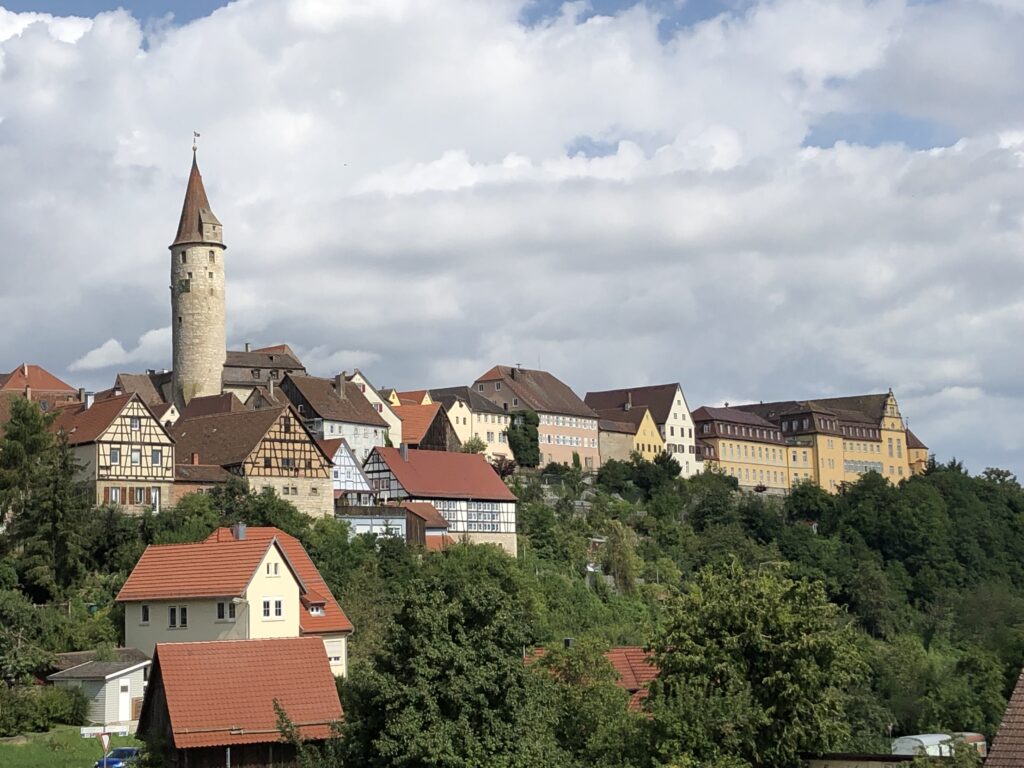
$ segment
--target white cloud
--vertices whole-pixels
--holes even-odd
[[[317,374],[362,366],[377,383],[408,387],[465,383],[497,361],[544,365],[580,389],[680,379],[692,405],[896,389],[917,432],[941,456],[962,455],[974,469],[1001,463],[1021,474],[1024,421],[1015,342],[1024,329],[1018,286],[1024,278],[1024,199],[1022,55],[1023,17],[1009,0],[940,2],[773,0],[659,37],[659,14],[640,5],[611,16],[583,17],[579,3],[532,27],[519,23],[525,0],[245,0],[184,26],[143,27],[125,11],[69,20],[0,11],[0,228],[4,235],[0,360],[35,360],[88,386],[109,386],[114,370],[169,366],[168,251],[182,201],[192,129],[201,131],[200,164],[227,241],[229,337],[231,344],[289,342]],[[872,148],[841,141],[826,150],[802,145],[823,115],[887,113],[947,126],[961,139],[949,147],[915,151],[896,141]],[[970,426],[997,408],[1004,415],[996,438]]]

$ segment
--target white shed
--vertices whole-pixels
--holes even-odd
[[[137,719],[144,692],[146,675],[151,662],[147,659],[143,661],[134,660],[124,661],[88,661],[48,676],[47,680],[57,686],[81,688],[88,701],[87,721],[91,724],[104,726],[131,722]]]

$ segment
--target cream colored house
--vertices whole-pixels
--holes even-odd
[[[497,458],[513,458],[508,444],[506,431],[510,425],[511,416],[490,400],[466,385],[430,390],[429,394],[433,401],[443,405],[459,439],[463,444],[472,437],[477,437],[485,443],[486,447],[484,454],[488,460],[492,461]]]
[[[402,430],[402,421],[394,411],[389,398],[385,396],[375,388],[365,375],[357,367],[351,375],[343,374],[349,382],[355,384],[377,412],[388,424],[388,436],[392,444],[396,446],[400,445],[403,439]]]
[[[157,643],[255,639],[314,635],[322,637],[334,674],[347,674],[347,639],[353,628],[299,542],[276,528],[247,528],[241,524],[234,529],[220,528],[199,544],[149,545],[116,598],[125,608],[125,643],[151,656]]]

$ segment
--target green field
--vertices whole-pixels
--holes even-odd
[[[4,768],[89,768],[102,756],[98,738],[81,738],[78,728],[70,726],[58,726],[46,733],[31,734],[11,739],[0,739],[0,765]],[[113,736],[111,740],[111,748],[118,746],[141,746],[141,743],[132,738]]]

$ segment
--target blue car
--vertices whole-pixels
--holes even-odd
[[[135,747],[120,747],[112,750],[105,756],[99,760],[94,764],[94,768],[128,768],[136,762],[140,755],[140,749]]]

